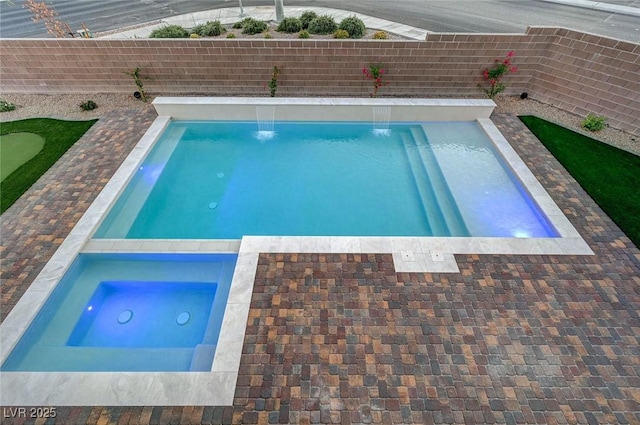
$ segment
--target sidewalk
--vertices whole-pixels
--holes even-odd
[[[96,34],[98,38],[120,39],[141,38],[148,38],[153,30],[168,25],[178,25],[188,28],[211,21],[218,20],[223,24],[232,24],[248,16],[259,20],[272,21],[276,19],[274,6],[258,6],[256,7],[244,7],[242,15],[239,7],[224,8],[198,12],[169,17],[163,19],[134,26]],[[338,22],[349,16],[356,16],[364,22],[366,27],[387,32],[410,39],[424,40],[429,31],[422,29],[358,13],[336,9],[320,7],[285,7],[285,16],[300,17],[304,11],[313,11],[320,15],[330,15]],[[539,0],[546,2],[566,5],[640,17],[640,8],[609,3],[584,0]]]
[[[609,3],[585,0],[541,0],[541,1],[572,6],[597,10],[633,16],[640,17],[640,8]]]
[[[244,15],[241,15],[238,7],[209,10],[170,17],[161,20],[127,29],[125,28],[103,34],[95,34],[99,38],[119,39],[140,38],[147,38],[154,29],[169,25],[178,25],[188,28],[211,21],[218,20],[223,24],[232,24],[248,16],[259,20],[272,21],[276,19],[274,6],[260,6],[256,7],[243,7]],[[362,20],[367,28],[381,30],[404,37],[417,40],[424,40],[429,31],[349,11],[318,7],[285,7],[285,16],[298,17],[305,11],[313,11],[320,15],[330,15],[338,22],[347,17],[355,15]]]

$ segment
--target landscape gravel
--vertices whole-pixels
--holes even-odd
[[[46,117],[77,120],[99,118],[110,111],[128,109],[149,109],[154,107],[151,105],[152,95],[148,104],[136,99],[130,94],[121,93],[117,94],[54,94],[50,95],[6,93],[2,95],[2,99],[15,104],[16,110],[0,114],[0,123],[19,119],[39,117]],[[517,115],[534,115],[559,124],[578,132],[636,154],[640,156],[640,136],[624,132],[610,127],[598,132],[590,132],[581,128],[581,123],[584,118],[544,103],[531,99],[522,100],[516,96],[499,96],[495,99],[497,106],[494,113],[509,113]],[[94,111],[82,111],[79,104],[88,100],[93,100],[98,106]]]
[[[620,148],[640,156],[640,135],[631,134],[608,126],[603,130],[595,132],[591,132],[582,128],[581,124],[585,117],[570,113],[561,109],[529,98],[524,100],[517,96],[498,96],[495,100],[497,106],[493,113],[509,113],[520,116],[523,115],[533,115],[558,124],[577,132],[603,142]]]

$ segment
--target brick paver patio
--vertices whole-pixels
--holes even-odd
[[[57,407],[57,419],[2,419],[7,424],[38,423],[74,424],[323,423],[463,423],[640,424],[640,253],[514,115],[497,115],[492,118],[594,251],[594,257],[457,255],[460,274],[421,274],[395,273],[391,255],[287,254],[262,254],[260,258],[233,407]],[[2,216],[2,320],[7,314],[151,122],[154,114],[126,112],[103,117],[24,197]]]

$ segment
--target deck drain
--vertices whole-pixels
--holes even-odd
[[[401,251],[401,257],[403,261],[411,262],[415,261],[415,257],[413,252],[411,251]]]
[[[444,256],[442,252],[435,251],[431,251],[430,253],[432,261],[437,262],[444,262],[445,260]]]

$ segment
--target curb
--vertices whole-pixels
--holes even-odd
[[[586,0],[540,0],[540,1],[565,5],[596,10],[633,16],[640,17],[640,8],[625,6]]]

